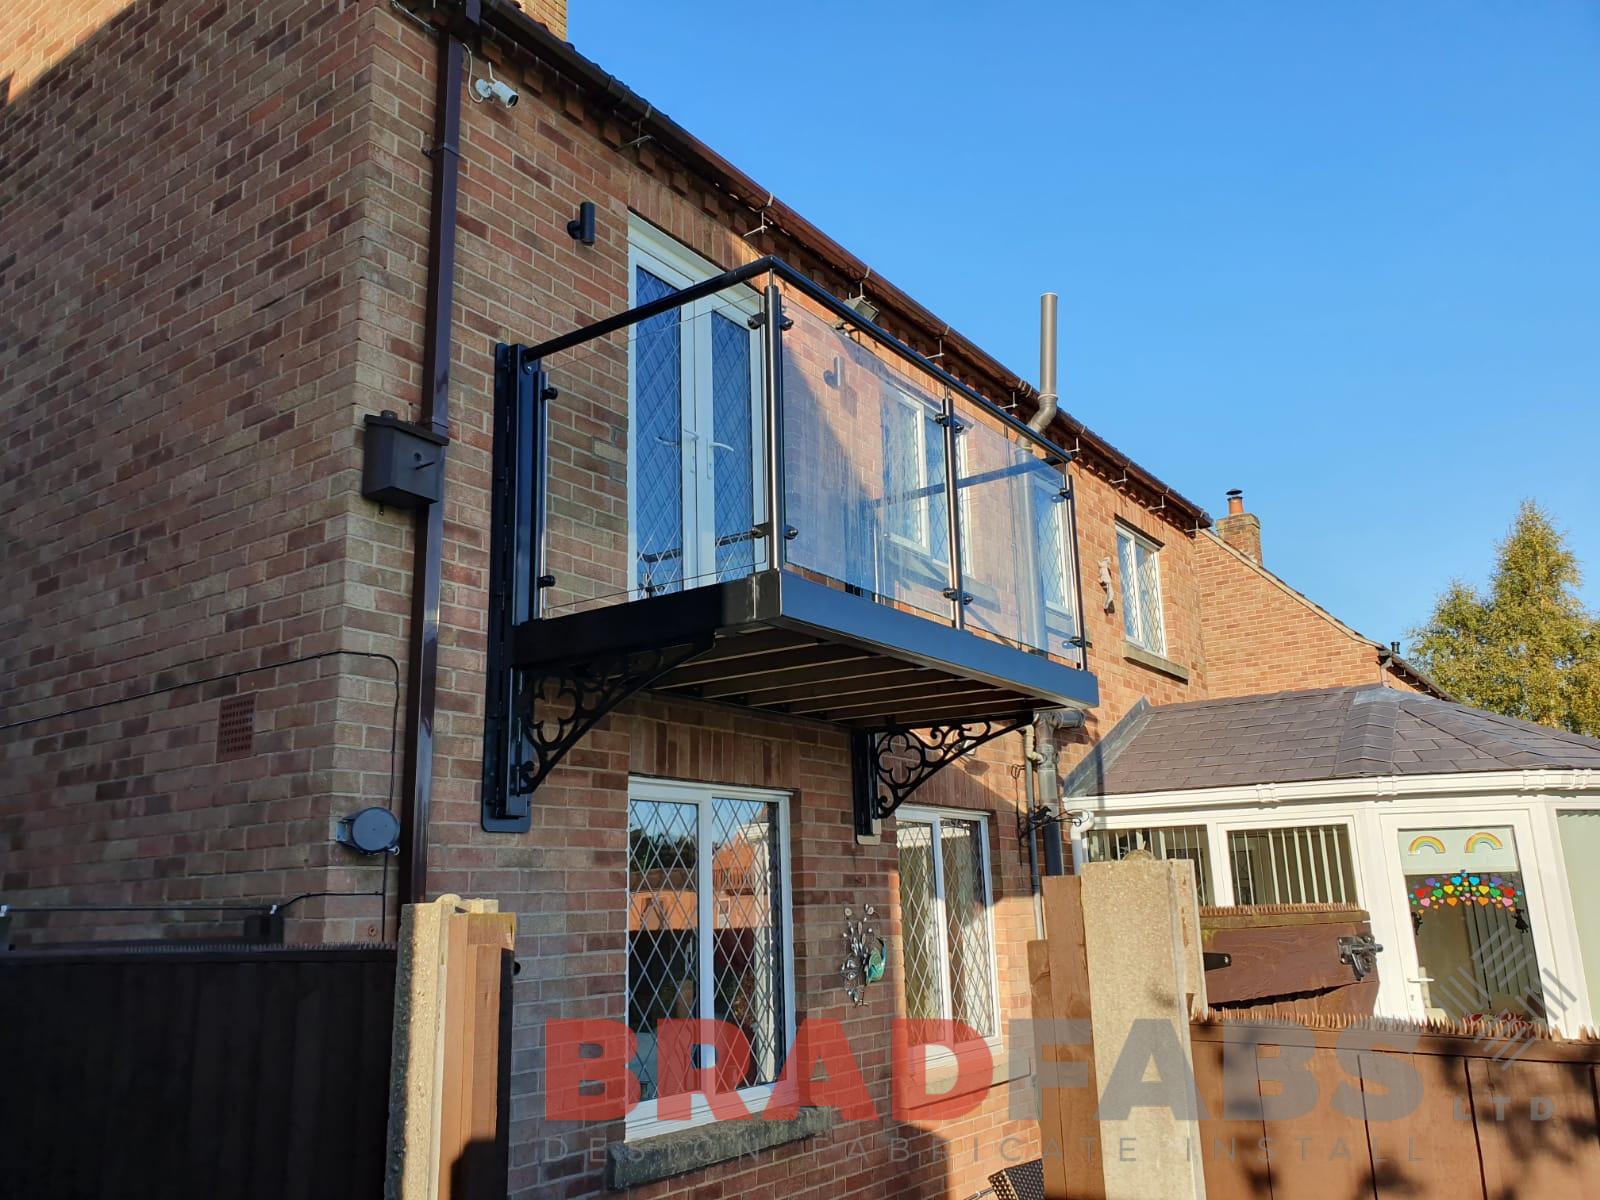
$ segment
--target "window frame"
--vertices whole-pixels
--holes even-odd
[[[1000,996],[998,977],[998,947],[994,922],[994,900],[992,876],[992,853],[987,814],[979,811],[906,804],[896,811],[897,855],[899,826],[908,822],[932,825],[935,894],[933,898],[939,937],[939,963],[942,1016],[933,1019],[951,1019],[953,1010],[949,961],[948,932],[940,836],[941,822],[947,819],[971,822],[978,826],[980,863],[989,951],[987,978],[994,1029],[979,1032],[996,1052],[1002,1044]],[[905,952],[904,905],[900,892],[904,885],[903,877],[897,877],[896,900],[900,934],[902,1009],[910,1016],[906,987],[909,976],[909,963]],[[937,1048],[952,1058],[954,1053],[945,1048]]]
[[[679,308],[681,331],[687,323],[680,347],[680,432],[690,434],[696,443],[692,455],[680,444],[680,490],[684,545],[678,591],[720,582],[717,557],[714,415],[713,362],[710,318],[714,312],[735,313],[745,322],[762,311],[758,297],[747,289],[733,288]],[[638,306],[638,271],[643,268],[678,291],[722,273],[719,267],[635,213],[628,214],[627,306]],[[634,350],[638,325],[627,331],[627,596],[632,601],[646,596],[637,583],[639,476],[636,429],[637,398]],[[766,519],[767,484],[764,356],[757,329],[750,330],[751,464],[753,527]],[[766,538],[753,538],[753,572],[766,568]]]
[[[1213,851],[1213,823],[1188,814],[1174,814],[1178,819],[1162,822],[1156,814],[1147,814],[1142,817],[1133,816],[1110,819],[1098,819],[1083,831],[1074,831],[1074,846],[1083,864],[1121,861],[1121,857],[1104,859],[1089,852],[1091,835],[1100,834],[1109,839],[1120,836],[1193,830],[1198,831],[1194,848],[1200,855],[1205,867],[1205,876],[1200,878],[1198,861],[1185,858],[1173,858],[1165,854],[1156,855],[1147,843],[1144,847],[1159,861],[1190,861],[1196,864],[1198,903],[1203,906],[1219,904],[1218,873]],[[1190,815],[1192,819],[1180,819],[1185,815]]]
[[[1067,619],[1075,636],[1081,634],[1077,609],[1077,588],[1075,558],[1067,507],[1072,502],[1066,476],[1060,475],[1061,487],[1052,489],[1051,478],[1039,472],[1033,472],[1035,516],[1035,542],[1039,540],[1038,513],[1049,513],[1059,527],[1059,536],[1061,544],[1061,571],[1062,599],[1059,604],[1046,596],[1041,599],[1046,611]]]
[[[1363,896],[1363,880],[1359,833],[1355,819],[1348,816],[1298,814],[1289,820],[1263,821],[1261,813],[1251,817],[1215,822],[1225,854],[1226,872],[1231,903],[1235,905],[1269,903],[1347,903],[1365,907]],[[1351,894],[1339,901],[1261,901],[1253,898],[1247,902],[1240,899],[1233,851],[1235,834],[1282,833],[1335,828],[1343,829]]]
[[[704,950],[714,930],[713,891],[708,874],[714,869],[711,851],[713,804],[718,797],[776,804],[780,885],[779,912],[783,922],[781,965],[784,1026],[779,1035],[786,1052],[793,1046],[797,1024],[794,949],[795,934],[790,823],[792,792],[777,789],[715,784],[635,775],[629,778],[627,797],[630,808],[635,799],[696,806],[697,857],[696,872],[700,984],[698,988],[702,1019],[714,1018],[715,988],[706,984],[710,961]],[[658,1115],[658,1098],[640,1101],[625,1117],[625,1141],[631,1141],[710,1123],[716,1119],[703,1092],[690,1093],[690,1115],[687,1119],[663,1120]],[[759,1113],[770,1099],[776,1083],[765,1083],[739,1089],[734,1093],[751,1113]],[[627,965],[631,953],[624,949],[624,1006],[632,995]],[[625,887],[626,911],[632,911],[631,881]],[[715,1055],[705,1053],[702,1066],[711,1067]]]
[[[1161,574],[1161,544],[1143,533],[1119,521],[1116,525],[1118,571],[1121,597],[1124,608],[1123,634],[1127,643],[1163,658],[1167,656],[1167,635],[1164,616],[1164,600]],[[1143,639],[1145,611],[1138,580],[1139,565],[1136,553],[1141,550],[1147,554],[1153,568],[1155,626],[1159,645],[1148,645]],[[1132,582],[1123,575],[1121,545],[1125,539],[1134,549]],[[1137,636],[1128,633],[1128,619],[1131,614]]]
[[[929,477],[929,424],[938,424],[925,399],[891,380],[883,379],[882,410],[907,413],[913,423],[917,479],[914,490],[927,493],[935,484]],[[947,527],[945,547],[942,554],[934,549],[932,539],[934,495],[926,494],[906,503],[914,504],[918,533],[912,538],[887,527],[883,535],[890,541],[938,567],[948,570],[952,532]],[[959,436],[956,440],[956,477],[959,485],[963,459],[962,442]],[[889,463],[884,461],[884,492],[889,493]],[[963,508],[960,518],[965,535],[968,525]]]

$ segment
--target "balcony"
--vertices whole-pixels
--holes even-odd
[[[497,357],[495,491],[484,826],[493,830],[526,828],[531,795],[554,764],[611,708],[639,689],[848,727],[856,737],[862,830],[937,767],[976,743],[1022,725],[1040,710],[1094,705],[1098,685],[1085,668],[1069,456],[781,262],[770,258],[698,283],[643,255],[630,264],[633,308],[538,346],[500,346]]]

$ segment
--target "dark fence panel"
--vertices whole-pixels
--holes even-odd
[[[1413,1025],[1397,1021],[1287,1016],[1279,1020],[1229,1014],[1223,1021],[1196,1021],[1191,1027],[1197,1090],[1204,1107],[1199,1129],[1208,1200],[1593,1200],[1600,1190],[1600,1045],[1592,1038],[1562,1041],[1522,1027],[1462,1024]],[[1250,1113],[1252,1097],[1285,1097],[1280,1081],[1285,1067],[1316,1082],[1311,1107],[1289,1100],[1270,1112]],[[1243,1045],[1241,1078],[1227,1076],[1226,1042]]]
[[[379,1197],[383,1186],[395,965],[394,947],[303,947],[189,948],[0,954],[0,1195],[34,1198],[235,1198],[243,1200]]]

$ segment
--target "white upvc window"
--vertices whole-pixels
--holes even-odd
[[[936,562],[949,563],[949,542],[944,433],[938,421],[940,413],[928,403],[887,382],[883,390],[882,451],[885,498],[885,529],[891,539]]]
[[[1068,489],[1062,476],[1050,471],[1037,470],[1032,473],[1033,519],[1036,563],[1044,603],[1048,611],[1068,620],[1073,631],[1077,633],[1076,592],[1070,531]]]
[[[999,1037],[998,1002],[987,825],[981,814],[907,807],[896,813],[901,939],[907,1016],[914,1019],[955,1019],[991,1040]]]
[[[1183,860],[1194,864],[1199,903],[1206,906],[1215,903],[1208,830],[1204,824],[1160,825],[1095,827],[1084,831],[1081,838],[1085,861],[1100,862],[1120,861],[1135,851],[1148,851],[1155,859],[1172,861]]]
[[[1358,903],[1356,873],[1348,821],[1334,823],[1228,829],[1227,838],[1235,904]]]
[[[1129,528],[1120,525],[1116,530],[1124,630],[1127,641],[1153,654],[1165,656],[1166,647],[1159,564],[1160,545]]]
[[[660,1079],[657,1032],[661,1020],[715,1020],[737,1026],[750,1045],[750,1060],[734,1090],[752,1113],[761,1110],[779,1076],[795,1030],[792,913],[788,842],[788,795],[768,790],[637,778],[630,781],[627,1000],[629,1026],[638,1042],[630,1068],[639,1079],[641,1102],[627,1117],[629,1138],[649,1136],[686,1123],[658,1119]],[[689,1126],[713,1119],[704,1095],[691,1096]],[[715,1066],[713,1047],[699,1047],[694,1064],[703,1069]]]
[[[743,577],[764,566],[765,548],[754,530],[765,517],[765,431],[762,409],[762,362],[758,335],[749,323],[760,307],[749,288],[733,288],[643,320],[628,330],[629,378],[629,426],[628,449],[630,596],[639,598]],[[658,300],[718,274],[716,266],[636,216],[629,225],[629,294],[631,307]]]

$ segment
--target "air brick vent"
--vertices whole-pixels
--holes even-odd
[[[221,699],[218,715],[216,752],[219,760],[236,759],[250,756],[253,752],[255,705],[255,693]]]

